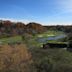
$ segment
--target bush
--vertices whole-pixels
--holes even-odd
[[[31,55],[28,51],[26,46],[25,45],[25,44],[16,45],[18,44],[14,45],[14,49],[12,46],[6,44],[5,46],[4,44],[0,50],[0,72],[33,72],[32,69],[34,67],[30,64],[32,64],[32,60]]]

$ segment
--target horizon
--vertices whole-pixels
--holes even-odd
[[[26,25],[29,23],[33,23],[31,22],[40,24],[44,26],[58,26],[56,25],[65,26],[71,26],[72,24],[45,24],[37,22],[30,21],[32,22],[26,21],[26,22],[23,20],[17,20],[13,19],[15,20],[11,19],[6,19],[2,18],[2,20],[0,17],[0,20],[5,21],[17,22],[15,23],[20,22],[21,22],[25,24]]]
[[[0,3],[0,19],[5,20],[15,21],[19,21],[24,23],[35,22],[39,23],[43,25],[72,25],[72,19],[71,21],[72,17],[72,0],[34,0],[36,1],[32,0],[11,0],[13,1],[8,0],[4,1],[5,0],[1,0]]]

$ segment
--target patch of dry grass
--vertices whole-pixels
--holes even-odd
[[[15,45],[9,45],[8,44],[0,46],[0,72],[30,72],[30,67],[32,66],[30,66],[32,62],[31,55],[27,48],[25,44]]]

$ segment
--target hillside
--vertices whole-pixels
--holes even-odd
[[[42,33],[46,31],[46,28],[44,27],[40,24],[32,22],[33,23],[29,23],[25,25],[24,23],[20,22],[16,22],[6,21],[2,21],[1,19],[0,24],[0,39],[2,37],[9,36],[22,35],[25,33],[35,34],[40,33]]]
[[[45,32],[49,30],[62,31],[66,33],[72,33],[72,26],[59,26],[61,25],[53,26],[45,26],[41,24],[33,22],[31,22],[27,24],[25,24],[21,22],[12,22],[8,20],[4,21],[5,20],[0,20],[0,38],[4,37],[8,37],[18,35],[22,35],[26,33],[33,34],[33,35],[38,34]]]
[[[26,25],[28,32],[36,34],[35,33],[36,33],[39,34],[37,33],[42,33],[46,31],[47,30],[46,27],[45,27],[40,24],[33,22],[30,23]]]

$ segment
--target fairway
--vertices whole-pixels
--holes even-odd
[[[0,43],[7,44],[5,43],[15,42],[22,41],[22,40],[21,36],[13,36],[15,37],[4,38],[0,39]]]

